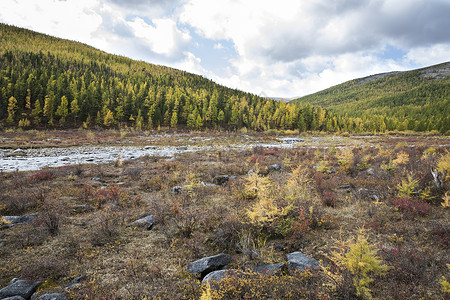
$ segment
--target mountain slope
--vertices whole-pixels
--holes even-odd
[[[254,129],[266,129],[280,126],[282,118],[292,120],[287,128],[295,128],[298,109],[284,110],[285,104],[219,85],[201,76],[170,68],[133,60],[122,56],[112,55],[80,43],[56,38],[17,27],[0,24],[0,126],[40,127],[115,126],[130,125],[140,129],[158,126],[175,126],[179,125],[197,128],[222,126],[247,127]]]
[[[445,134],[450,128],[450,61],[441,64],[421,69],[404,72],[392,72],[374,75],[350,81],[292,101],[294,103],[319,105],[334,112],[339,115],[365,119],[372,119],[378,116],[383,118],[386,128],[391,130],[398,129],[402,130],[407,129],[420,131],[431,130],[438,130]]]

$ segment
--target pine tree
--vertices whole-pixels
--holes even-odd
[[[106,112],[103,123],[104,126],[109,127],[115,123],[114,116],[111,110],[107,109]]]
[[[68,114],[68,101],[66,96],[62,96],[61,99],[61,103],[58,107],[55,114],[60,117],[60,123],[61,125],[65,123],[65,120]]]
[[[72,115],[74,119],[74,121],[75,123],[78,117],[78,113],[80,112],[80,108],[78,104],[78,99],[76,98],[74,98],[70,105],[70,110]]]
[[[11,123],[14,121],[14,117],[17,110],[17,99],[12,96],[11,96],[8,101],[8,109],[7,107],[8,116],[6,121],[9,123]]]
[[[33,118],[36,125],[38,125],[40,123],[42,111],[41,105],[39,100],[36,100],[34,105],[34,109],[32,110],[31,115]]]
[[[53,125],[53,109],[54,104],[53,97],[47,96],[46,96],[44,100],[44,106],[43,113],[46,118],[47,118],[48,122],[48,124]]]

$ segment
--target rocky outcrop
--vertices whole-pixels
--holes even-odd
[[[31,297],[34,293],[39,285],[41,285],[41,282],[35,282],[24,280],[20,280],[16,278],[14,278],[14,279],[10,281],[9,285],[0,290],[0,299],[4,299],[10,297],[18,296],[21,297],[26,300],[31,298]]]
[[[1,220],[3,224],[2,224],[1,228],[9,228],[18,225],[22,225],[29,224],[39,215],[37,213],[33,214],[32,214],[20,216],[6,216],[0,217],[0,221]]]
[[[302,252],[298,251],[299,252],[295,252],[287,254],[286,257],[288,264],[289,269],[293,271],[295,270],[299,270],[303,271],[307,268],[313,269],[319,266],[320,262],[303,254]]]
[[[232,260],[232,256],[222,253],[217,255],[203,258],[188,264],[187,268],[190,273],[196,275],[200,275],[202,279],[209,273],[214,271],[224,269]]]

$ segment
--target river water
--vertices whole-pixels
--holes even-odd
[[[46,167],[56,167],[88,163],[109,163],[121,159],[127,160],[145,156],[161,156],[170,158],[177,154],[185,152],[228,150],[244,149],[256,146],[285,148],[292,147],[296,143],[304,141],[300,139],[281,139],[273,143],[258,143],[222,146],[217,145],[203,146],[143,146],[139,147],[135,146],[85,146],[62,148],[52,148],[30,149],[25,150],[17,149],[0,149],[0,172],[23,171],[39,170]]]

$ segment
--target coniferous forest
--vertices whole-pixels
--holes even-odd
[[[414,73],[404,73],[399,80],[392,80],[388,77],[358,85],[356,81],[349,82],[288,104],[282,101],[276,101],[219,85],[203,77],[182,71],[106,53],[83,44],[53,37],[0,23],[0,121],[3,127],[39,128],[96,127],[111,128],[123,126],[133,126],[138,130],[155,128],[161,126],[197,128],[248,128],[254,130],[281,129],[293,129],[301,131],[357,132],[383,132],[390,130],[438,131],[445,135],[450,128],[448,96],[450,83],[448,78],[430,82]]]

